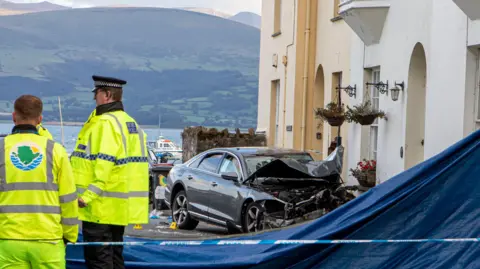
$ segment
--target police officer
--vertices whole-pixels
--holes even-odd
[[[36,127],[39,134],[40,135],[45,137],[51,140],[53,140],[53,137],[49,131],[48,131],[41,123],[36,126]]]
[[[65,268],[65,243],[70,242],[76,242],[78,234],[78,204],[75,185],[72,171],[66,151],[61,145],[38,134],[36,126],[41,122],[43,105],[39,98],[31,95],[23,95],[14,102],[13,120],[15,124],[12,133],[0,141],[0,268]]]
[[[107,77],[93,76],[95,87],[93,91],[96,104],[96,109],[91,114],[78,135],[76,146],[71,158],[79,197],[79,213],[82,224],[83,237],[85,242],[116,242],[123,241],[124,229],[129,224],[139,224],[148,223],[149,187],[148,164],[146,142],[146,136],[135,120],[124,111],[122,100],[123,86],[127,81]],[[124,268],[123,246],[85,246],[84,253],[87,267],[93,269]]]

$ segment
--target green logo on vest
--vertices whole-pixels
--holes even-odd
[[[29,171],[34,169],[38,167],[41,163],[44,155],[41,152],[39,146],[32,143],[19,143],[12,148],[10,155],[10,159],[15,167],[21,170],[25,171]]]

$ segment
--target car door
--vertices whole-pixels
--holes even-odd
[[[198,166],[194,167],[190,166],[184,175],[184,182],[187,186],[187,198],[189,202],[189,211],[194,215],[201,218],[208,218],[208,209],[210,197],[210,188],[213,181],[214,183],[215,176],[221,161],[223,157],[223,153],[209,153],[204,156],[198,164]]]
[[[221,177],[222,173],[234,172],[238,175],[242,175],[239,160],[234,156],[227,153],[223,159],[218,172],[216,180],[211,185],[210,189],[209,218],[213,220],[214,218],[218,222],[224,223],[228,221],[235,223],[236,215],[238,211],[238,207],[242,205],[243,201],[242,191],[238,180],[232,179],[225,179]]]

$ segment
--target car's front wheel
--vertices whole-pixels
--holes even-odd
[[[243,231],[246,233],[251,233],[258,232],[264,230],[264,214],[265,210],[263,206],[260,204],[255,202],[251,202],[247,207],[245,212],[243,216]]]
[[[182,190],[177,193],[172,203],[172,216],[173,220],[176,224],[179,229],[190,230],[195,229],[199,222],[191,217],[190,213],[188,211],[188,200],[185,191]]]

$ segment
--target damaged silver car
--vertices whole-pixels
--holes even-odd
[[[167,178],[167,187],[165,191],[165,201],[172,211],[173,218],[179,229],[195,229],[199,220],[228,228],[230,232],[255,232],[267,229],[278,228],[317,218],[327,213],[355,197],[342,186],[341,173],[344,147],[339,147],[324,161],[314,161],[309,153],[294,150],[261,148],[232,148],[214,149],[201,153],[184,164],[175,166],[170,172]]]

